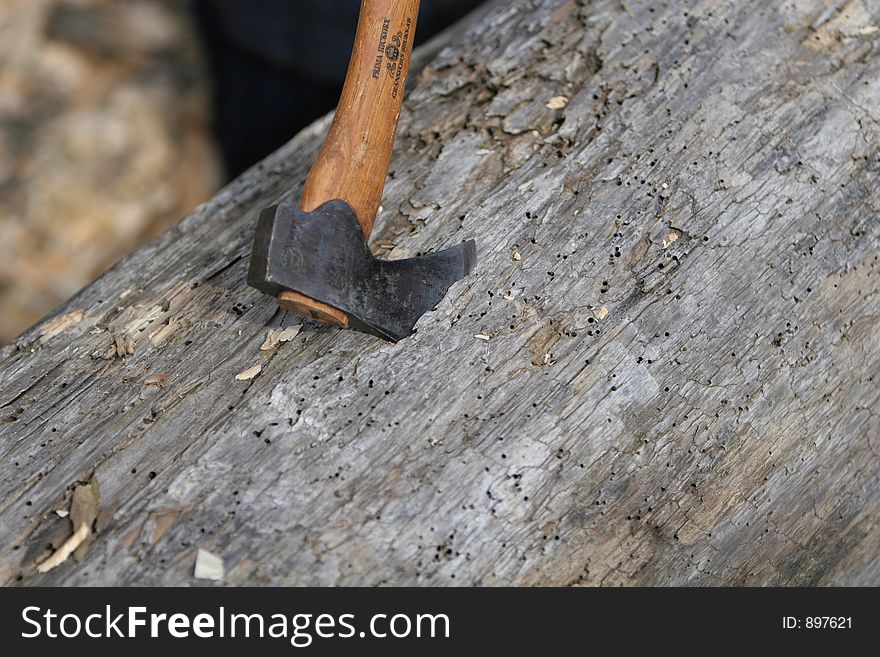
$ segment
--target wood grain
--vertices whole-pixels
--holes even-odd
[[[396,344],[306,321],[296,338],[260,352],[269,328],[300,322],[243,282],[256,214],[303,180],[330,122],[317,122],[152,244],[127,258],[58,310],[56,316],[82,311],[82,319],[40,337],[51,316],[0,352],[0,584],[190,584],[198,548],[223,558],[225,584],[880,585],[880,312],[880,158],[880,50],[876,2],[581,2],[516,0],[490,3],[419,54],[372,244],[382,255],[406,256],[477,238],[481,265],[420,322],[415,335]],[[87,554],[39,575],[35,567],[70,536],[70,523],[55,514],[93,474],[100,483],[102,507]],[[260,364],[259,375],[239,382],[234,375]]]

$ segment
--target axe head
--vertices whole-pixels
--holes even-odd
[[[285,291],[294,291],[340,310],[347,315],[350,327],[394,342],[407,337],[422,314],[436,307],[451,285],[471,272],[475,264],[475,242],[471,240],[440,252],[407,259],[385,261],[375,258],[370,251],[355,212],[343,200],[331,200],[308,213],[288,203],[271,206],[262,212],[258,223],[248,274],[248,285],[274,297]]]

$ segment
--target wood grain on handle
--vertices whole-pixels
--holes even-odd
[[[343,89],[331,127],[306,181],[300,203],[301,210],[311,211],[329,200],[342,199],[353,208],[366,238],[370,235],[383,191],[404,93],[415,31],[419,0],[362,0],[355,40]],[[286,291],[277,298],[280,306],[321,321],[345,327],[349,324],[345,312],[296,292]]]
[[[329,132],[307,179],[301,201],[301,208],[309,212],[330,199],[343,199],[353,208],[367,238],[370,234],[383,190],[396,132],[405,87],[419,4],[418,0],[362,0],[355,42],[340,100]]]

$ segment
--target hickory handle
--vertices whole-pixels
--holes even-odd
[[[341,199],[348,203],[355,212],[366,238],[370,235],[381,198],[390,160],[403,98],[418,13],[419,0],[362,0],[353,50],[339,103],[328,134],[308,175],[301,199],[301,209],[310,212],[328,200]]]

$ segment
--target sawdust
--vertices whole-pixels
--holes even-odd
[[[244,370],[236,375],[235,379],[240,381],[244,381],[252,379],[261,373],[262,369],[262,364],[257,364],[253,366]]]

